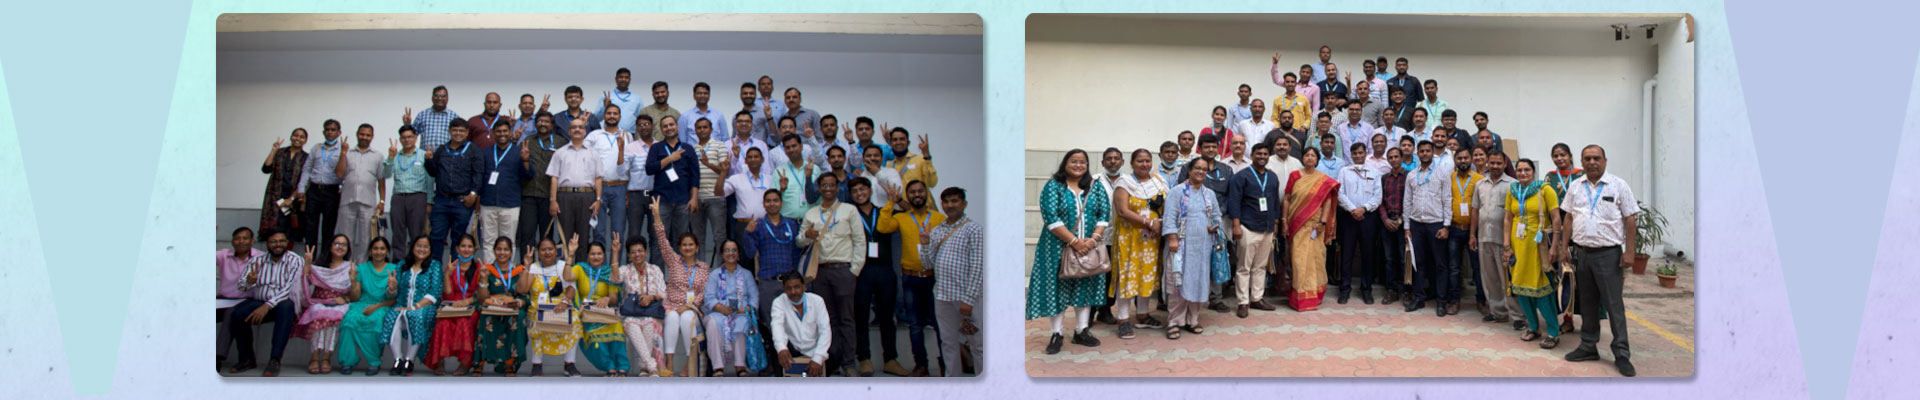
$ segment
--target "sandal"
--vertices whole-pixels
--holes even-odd
[[[1178,340],[1182,335],[1180,327],[1168,327],[1166,330],[1166,338],[1170,340]]]
[[[276,359],[277,360],[269,360],[261,376],[266,377],[275,377],[279,375],[281,366],[280,361]]]
[[[330,360],[326,361],[322,361],[320,365],[320,375],[328,374],[332,373],[333,369],[333,362]]]
[[[243,362],[238,362],[227,369],[227,373],[234,374],[242,373],[258,367],[257,361],[245,361]]]
[[[741,369],[736,375],[739,377],[751,377],[750,372],[744,369]]]
[[[1544,349],[1552,349],[1557,347],[1559,343],[1559,339],[1559,336],[1549,337],[1539,346]]]
[[[1525,331],[1519,338],[1524,342],[1529,342],[1540,339],[1540,334],[1536,331]]]
[[[309,361],[307,368],[307,372],[311,375],[317,375],[322,373],[319,366],[320,364],[318,359],[314,359]]]
[[[1198,334],[1204,334],[1205,329],[1197,324],[1189,324],[1184,327],[1185,330],[1191,333]]]
[[[516,377],[517,369],[517,364],[511,362],[501,364],[496,364],[496,368],[500,368],[501,370],[496,372],[501,372],[503,377]]]
[[[724,373],[724,369],[716,368],[711,371],[708,377],[721,377]]]
[[[483,368],[481,364],[472,364],[469,368],[469,377],[483,377]]]

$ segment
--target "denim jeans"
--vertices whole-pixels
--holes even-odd
[[[625,183],[615,185],[604,185],[601,192],[601,207],[597,210],[590,240],[600,242],[606,245],[610,255],[617,254],[624,258],[625,251],[615,253],[615,249],[624,249],[623,244],[611,242],[611,234],[617,232],[621,233],[621,242],[632,238],[625,233],[628,211],[626,203],[627,192]]]
[[[432,250],[431,259],[445,261],[448,254],[442,251],[447,248],[449,241],[456,240],[467,232],[474,210],[461,202],[457,196],[440,196],[435,199],[429,219],[431,225],[430,240]],[[404,244],[393,244],[393,248],[406,254],[411,251],[411,243]]]

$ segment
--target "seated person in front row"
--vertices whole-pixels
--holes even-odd
[[[817,294],[806,292],[806,285],[798,272],[790,272],[780,277],[786,297],[781,301],[774,301],[771,312],[772,339],[774,347],[778,352],[778,362],[783,371],[792,371],[791,365],[798,360],[793,353],[798,353],[806,357],[806,377],[827,377],[824,365],[827,361],[832,336],[829,316],[827,315],[825,301]]]

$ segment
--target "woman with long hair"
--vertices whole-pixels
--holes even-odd
[[[347,298],[352,285],[354,266],[350,261],[351,252],[349,239],[343,234],[336,234],[330,241],[320,259],[313,258],[314,246],[308,245],[303,258],[312,262],[305,277],[307,295],[301,297],[305,304],[297,325],[292,332],[293,337],[306,338],[312,345],[312,356],[308,368],[309,374],[322,374],[331,373],[333,369],[332,360],[339,338],[339,326],[349,307]]]
[[[446,374],[440,364],[449,356],[461,362],[455,373],[479,374],[480,370],[474,368],[473,356],[476,339],[477,307],[473,307],[476,296],[475,289],[480,279],[476,256],[478,241],[472,234],[464,234],[456,241],[454,258],[451,268],[446,268],[445,273],[440,276],[443,281],[439,302],[455,307],[468,307],[468,314],[464,316],[438,318],[426,360],[426,364],[436,377]]]
[[[380,368],[382,338],[387,331],[385,323],[394,303],[396,266],[387,263],[389,250],[388,240],[383,237],[375,237],[368,243],[367,260],[355,267],[346,299],[350,302],[339,326],[338,357],[342,365],[341,374],[350,376],[361,359],[365,360],[368,376],[376,375]],[[344,235],[336,235],[335,241],[343,240]]]
[[[495,363],[495,372],[510,377],[514,376],[527,348],[528,339],[527,324],[524,312],[517,312],[510,315],[493,315],[481,314],[477,321],[474,366],[470,374],[480,376],[481,368],[487,363]],[[512,240],[504,236],[497,239],[492,247],[494,264],[481,264],[476,297],[482,301],[481,307],[496,307],[517,310],[522,309],[526,304],[532,281],[528,272],[529,265],[534,264],[533,251],[525,252],[523,264],[515,266],[513,256],[514,250]]]
[[[1088,347],[1097,347],[1100,342],[1089,331],[1090,307],[1104,303],[1107,274],[1100,274],[1078,278],[1063,278],[1059,277],[1063,249],[1069,249],[1082,253],[1094,250],[1095,246],[1104,240],[1110,214],[1108,197],[1091,195],[1106,190],[1088,174],[1089,159],[1085,150],[1073,149],[1065,155],[1056,171],[1041,192],[1040,203],[1045,232],[1039,239],[1027,289],[1026,319],[1051,318],[1052,333],[1045,353],[1054,355],[1062,349],[1063,312],[1071,306],[1078,319],[1073,336],[1073,343]]]
[[[622,290],[613,273],[613,257],[602,242],[592,242],[588,248],[586,260],[575,264],[571,271],[574,282],[577,305],[612,311],[616,306]],[[586,323],[582,322],[583,335],[579,345],[589,362],[605,373],[605,377],[618,377],[625,376],[629,360],[626,353],[627,346],[621,323]]]
[[[395,309],[388,314],[385,323],[387,334],[380,339],[397,357],[389,372],[390,375],[413,375],[414,358],[422,356],[421,351],[431,339],[436,321],[438,297],[442,295],[443,280],[441,263],[431,259],[431,244],[427,236],[420,236],[413,241],[409,255],[401,268],[395,275]]]

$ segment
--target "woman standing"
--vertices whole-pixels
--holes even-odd
[[[261,168],[262,173],[269,175],[265,189],[258,228],[262,233],[270,229],[277,229],[286,233],[290,242],[303,242],[302,229],[294,229],[293,223],[300,218],[295,217],[297,213],[292,212],[294,195],[300,178],[301,168],[306,165],[308,154],[303,148],[309,134],[304,128],[295,128],[289,138],[291,146],[282,148],[283,142],[277,138]]]
[[[396,355],[396,361],[388,374],[412,376],[414,358],[421,356],[421,348],[429,342],[435,326],[438,300],[444,281],[439,262],[431,259],[431,245],[426,235],[413,240],[411,254],[396,275],[397,286],[395,304],[400,305],[387,315],[385,325],[387,334],[380,340]]]
[[[575,376],[579,374],[575,365],[576,345],[582,335],[579,319],[573,315],[571,304],[576,288],[567,280],[565,259],[551,238],[541,238],[538,248],[539,264],[530,271],[531,287],[530,295],[534,301],[529,306],[527,320],[529,324],[536,322],[540,313],[551,313],[572,323],[567,332],[548,332],[534,331],[531,336],[528,354],[532,361],[531,375],[536,377],[543,376],[543,355],[563,355],[564,369],[569,376]],[[574,254],[571,244],[565,254]],[[579,235],[575,234],[571,243],[577,243]]]
[[[655,240],[666,266],[666,302],[665,368],[660,372],[660,376],[673,376],[673,355],[677,347],[686,349],[689,353],[686,370],[691,374],[697,361],[692,355],[695,332],[700,324],[698,314],[699,306],[703,304],[704,292],[711,270],[708,264],[697,260],[700,239],[689,231],[674,240],[678,248],[677,254],[664,240]],[[654,238],[667,238],[659,214],[659,203],[657,199],[650,207],[653,217]]]
[[[1574,168],[1574,156],[1566,143],[1556,143],[1551,147],[1550,154],[1555,170],[1546,172],[1546,183],[1551,189],[1556,203],[1560,201],[1560,197],[1566,193],[1570,183],[1584,175],[1583,169]],[[1576,307],[1570,294],[1556,293],[1557,297],[1568,301],[1558,304],[1559,308],[1556,313]],[[1550,229],[1542,242],[1566,244],[1571,243],[1571,238],[1555,236]],[[1573,312],[1567,312],[1561,321],[1562,326],[1573,326]],[[1568,215],[1556,207],[1553,211],[1557,218],[1564,220]],[[1569,260],[1572,254],[1564,252],[1558,256],[1558,260]],[[1571,282],[1559,283],[1570,293],[1573,286]],[[1550,274],[1559,269],[1550,264],[1545,268]],[[1569,244],[1565,249],[1572,249]],[[1547,246],[1550,252],[1552,246]]]
[[[1052,334],[1046,349],[1046,354],[1058,354],[1062,345],[1063,313],[1070,306],[1078,318],[1072,342],[1087,347],[1097,347],[1100,342],[1088,330],[1089,308],[1104,302],[1107,273],[1079,278],[1060,278],[1062,250],[1068,248],[1081,253],[1091,251],[1105,236],[1108,223],[1110,197],[1089,195],[1106,191],[1088,175],[1088,154],[1083,150],[1075,149],[1067,153],[1041,193],[1040,206],[1047,233],[1040,236],[1028,284],[1026,317],[1030,320],[1045,317],[1051,318]]]
[[[1524,342],[1541,338],[1540,326],[1543,321],[1546,329],[1546,340],[1539,346],[1544,349],[1556,348],[1559,342],[1560,327],[1552,282],[1547,278],[1545,266],[1558,261],[1559,255],[1542,249],[1552,243],[1546,241],[1546,229],[1559,224],[1558,205],[1558,193],[1554,188],[1534,179],[1535,165],[1532,159],[1521,159],[1515,165],[1517,182],[1513,183],[1505,205],[1507,213],[1504,257],[1513,261],[1510,289],[1524,315],[1528,329],[1521,337]]]
[[[1208,174],[1215,164],[1215,158],[1201,157],[1189,163],[1183,173],[1187,179],[1179,186],[1169,189],[1168,205],[1172,219],[1162,227],[1161,233],[1166,239],[1168,259],[1165,286],[1170,315],[1166,335],[1167,339],[1179,339],[1181,329],[1197,334],[1205,332],[1199,321],[1199,312],[1205,308],[1209,299],[1212,280],[1212,257],[1217,235],[1222,224],[1217,198],[1214,192],[1204,186]]]
[[[297,325],[292,332],[293,336],[307,339],[312,344],[313,354],[308,367],[309,374],[324,374],[332,372],[332,359],[339,337],[339,326],[349,308],[347,299],[352,285],[354,266],[350,261],[350,242],[345,234],[335,234],[321,260],[312,259],[314,247],[308,245],[304,255],[306,260],[315,260],[309,268],[306,280],[308,287],[302,287],[309,293],[303,297],[305,304]]]
[[[1111,204],[1115,206],[1115,233],[1111,294],[1115,301],[1113,312],[1121,320],[1117,335],[1122,339],[1132,339],[1134,327],[1159,327],[1163,323],[1148,315],[1154,308],[1151,302],[1153,292],[1158,289],[1159,281],[1161,212],[1150,205],[1163,201],[1168,190],[1166,182],[1153,172],[1153,154],[1145,149],[1138,149],[1131,154],[1132,173],[1123,175],[1114,181]]]
[[[616,302],[620,295],[620,287],[613,274],[613,264],[605,245],[599,242],[589,244],[587,260],[573,266],[571,272],[578,297],[575,304],[602,310],[614,310],[617,306]],[[606,377],[623,377],[628,367],[625,336],[620,323],[586,323],[582,322],[584,334],[580,342],[580,347],[590,363],[605,373]]]
[[[358,265],[351,278],[351,286],[346,297],[350,302],[339,326],[339,358],[342,363],[342,375],[350,375],[364,356],[368,376],[377,375],[379,368],[382,351],[379,345],[385,332],[385,322],[394,302],[393,297],[396,287],[394,273],[395,266],[388,264],[389,243],[385,237],[375,237],[368,243],[367,260]],[[344,235],[336,235],[335,242],[343,240]]]
[[[1286,188],[1284,205],[1287,236],[1290,240],[1293,270],[1293,290],[1288,294],[1290,306],[1299,311],[1316,310],[1324,297],[1327,279],[1324,267],[1326,246],[1332,242],[1337,223],[1333,210],[1339,184],[1316,168],[1321,156],[1317,149],[1306,148],[1301,157],[1303,168],[1290,175]]]
[[[709,376],[721,376],[729,353],[739,376],[744,377],[749,376],[746,361],[745,335],[756,322],[748,317],[747,311],[759,304],[758,293],[752,272],[742,270],[738,263],[739,244],[732,241],[725,241],[722,248],[722,268],[714,268],[705,284],[705,326],[710,335],[707,341],[708,353],[712,370]]]
[[[638,296],[640,305],[649,306],[666,298],[666,279],[659,267],[647,263],[648,255],[645,242],[640,240],[630,240],[626,245],[629,263],[621,267],[619,280],[628,296]],[[624,331],[633,350],[641,377],[659,373],[659,360],[663,360],[661,349],[662,318],[644,317],[624,317],[623,321]]]
[[[481,367],[486,363],[495,363],[495,372],[508,377],[514,376],[528,343],[526,315],[522,312],[511,315],[489,315],[483,314],[478,317],[475,349],[476,357],[471,375],[480,376]],[[479,272],[483,277],[477,286],[477,298],[483,299],[483,307],[500,307],[518,310],[523,308],[527,302],[527,294],[531,286],[527,266],[534,263],[533,252],[530,248],[524,256],[524,265],[513,266],[513,242],[505,236],[498,238],[493,247],[495,264],[482,264]]]
[[[474,294],[479,269],[476,264],[477,239],[472,234],[463,234],[456,243],[452,269],[448,267],[442,276],[443,282],[440,301],[454,307],[469,307],[466,316],[438,318],[432,337],[432,341],[426,363],[435,376],[444,376],[445,372],[440,365],[448,357],[456,358],[460,363],[459,370],[477,377],[481,371],[472,363],[476,335],[477,309],[474,305]]]

